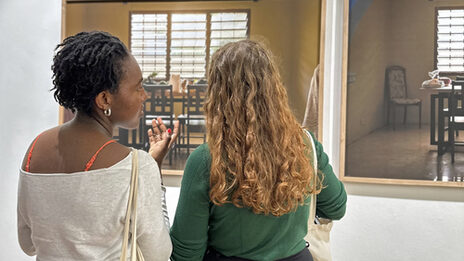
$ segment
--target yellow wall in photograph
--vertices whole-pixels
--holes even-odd
[[[103,3],[67,4],[66,11],[66,37],[82,31],[99,30],[106,31],[120,38],[125,44],[129,46],[129,17],[131,11],[180,11],[250,9],[250,38],[262,41],[269,46],[277,60],[283,81],[288,91],[290,105],[296,117],[301,121],[303,117],[306,103],[306,96],[313,70],[319,62],[320,0],[261,0],[256,2],[252,1],[176,2],[168,3],[164,2],[158,3],[154,2],[132,3]]]
[[[384,122],[384,78],[385,68],[388,63],[388,13],[385,11],[389,8],[387,1],[381,0],[374,0],[353,32],[350,36],[348,59],[348,73],[353,73],[355,76],[355,80],[347,85],[347,144],[350,144],[360,138],[372,131],[382,126]]]

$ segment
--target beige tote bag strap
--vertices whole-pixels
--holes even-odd
[[[135,171],[133,170],[135,173],[134,178],[135,178],[133,190],[133,198],[132,209],[133,207],[132,216],[132,235],[131,256],[131,261],[136,261],[137,259],[137,240],[136,242],[137,236],[137,206],[138,184],[138,176],[139,172],[138,163],[138,154],[136,150],[134,150],[135,152],[135,159],[133,163],[133,169],[135,168]]]
[[[124,228],[122,248],[121,252],[120,261],[126,261],[127,253],[127,248],[129,241],[129,228],[132,224],[132,234],[131,257],[131,261],[135,261],[137,256],[136,254],[136,213],[137,201],[138,179],[138,154],[136,149],[132,149],[132,170],[130,187],[128,204],[127,205],[126,215]],[[132,223],[130,222],[132,216]]]
[[[313,180],[313,184],[315,184],[317,180],[318,166],[316,149],[314,141],[312,137],[309,132],[306,129],[305,131],[311,143],[313,155],[313,165],[314,171]],[[317,197],[315,194],[311,194],[310,208],[309,219],[310,222],[314,222],[314,221],[316,214],[316,201]]]

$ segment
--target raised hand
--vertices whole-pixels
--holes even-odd
[[[160,168],[164,158],[167,154],[170,148],[174,145],[176,140],[178,136],[179,128],[179,122],[177,121],[174,122],[174,129],[172,130],[167,128],[160,117],[156,119],[152,120],[152,129],[148,129],[149,145],[150,143],[149,153],[155,160]]]

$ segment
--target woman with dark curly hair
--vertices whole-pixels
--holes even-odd
[[[173,131],[167,130],[160,119],[153,121],[153,131],[149,130],[150,152],[132,150],[111,139],[115,127],[136,128],[143,113],[143,103],[148,97],[142,85],[142,74],[137,62],[119,39],[105,32],[83,32],[67,38],[58,46],[52,67],[55,99],[64,107],[77,113],[75,118],[69,122],[43,132],[32,143],[25,155],[20,173],[18,196],[18,232],[19,242],[26,255],[37,255],[37,260],[119,260],[121,252],[123,233],[131,179],[132,158],[137,151],[139,169],[137,201],[137,242],[146,260],[168,260],[172,248],[169,236],[169,224],[165,202],[165,190],[161,183],[159,166],[178,133],[178,122]]]
[[[336,178],[320,143],[315,140],[319,174],[314,173],[309,155],[313,153],[309,138],[291,112],[287,102],[287,95],[270,52],[256,42],[245,40],[224,45],[212,57],[208,73],[208,90],[204,108],[207,122],[207,142],[195,150],[188,159],[184,173],[179,201],[171,233],[173,248],[172,260],[313,260],[303,237],[307,234],[310,194],[317,194],[317,214],[322,218],[339,219],[345,215],[346,195],[343,184]]]

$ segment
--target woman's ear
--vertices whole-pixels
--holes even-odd
[[[96,108],[97,108],[104,111],[105,110],[109,108],[111,108],[112,102],[112,94],[107,90],[100,92],[95,98],[95,102]]]

